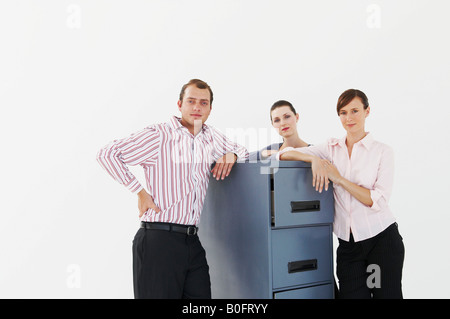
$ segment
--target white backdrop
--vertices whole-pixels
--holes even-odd
[[[9,1],[0,2],[0,116],[2,189],[0,195],[0,298],[132,298],[131,241],[138,227],[137,198],[105,173],[95,160],[98,149],[114,139],[124,137],[152,123],[164,122],[172,115],[179,115],[176,104],[181,86],[192,78],[201,78],[211,84],[215,97],[209,123],[253,151],[279,139],[270,127],[269,108],[278,99],[290,100],[300,113],[299,132],[304,141],[317,144],[332,136],[341,138],[345,133],[335,112],[337,97],[347,88],[359,88],[368,95],[372,111],[365,125],[375,138],[392,146],[396,155],[395,185],[391,204],[406,246],[403,282],[405,298],[449,298],[450,268],[449,239],[449,138],[450,47],[448,41],[450,3],[446,0],[366,0],[278,1],[244,0],[200,1],[75,0]],[[142,172],[133,169],[142,182]]]

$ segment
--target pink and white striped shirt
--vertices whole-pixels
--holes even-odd
[[[203,124],[202,130],[194,136],[180,123],[180,119],[174,116],[166,123],[151,125],[127,138],[114,141],[100,150],[97,155],[97,159],[101,166],[118,182],[124,185],[133,193],[137,193],[144,188],[130,171],[126,165],[141,165],[144,170],[148,191],[161,211],[157,214],[152,208],[143,214],[140,221],[153,222],[164,222],[188,225],[198,225],[209,181],[212,163],[228,152],[233,152],[241,159],[248,159],[248,153],[245,148],[231,141],[213,127]]]

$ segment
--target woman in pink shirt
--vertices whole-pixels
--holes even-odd
[[[367,96],[359,90],[350,89],[340,95],[337,105],[337,112],[347,135],[340,139],[332,138],[323,144],[306,148],[286,148],[276,156],[281,160],[300,160],[312,163],[313,185],[317,191],[328,190],[329,179],[333,182],[335,205],[335,214],[333,230],[339,240],[339,246],[337,250],[337,274],[339,281],[339,298],[402,298],[401,280],[404,257],[404,246],[397,224],[388,204],[393,185],[394,165],[393,151],[390,147],[373,139],[372,134],[365,131],[365,120],[370,112]]]

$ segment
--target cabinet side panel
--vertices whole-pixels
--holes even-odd
[[[228,177],[223,180],[217,181],[211,178],[201,218],[199,235],[205,250],[210,269],[212,298],[272,298],[270,250],[270,176],[266,174],[261,174],[260,165],[248,163],[236,163]]]

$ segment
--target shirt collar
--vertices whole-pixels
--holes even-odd
[[[364,138],[357,142],[360,143],[367,149],[369,149],[373,142],[374,141],[372,136],[369,131]],[[330,141],[330,145],[338,145],[342,147],[346,147],[346,140],[347,136],[345,136],[340,139],[334,139]]]
[[[359,141],[366,149],[370,149],[370,145],[371,146],[373,142],[373,138],[369,131],[364,138]]]
[[[338,146],[344,147],[346,146],[345,141],[346,143],[346,136],[344,136],[344,137],[340,139],[334,138],[330,138],[328,141],[328,145],[333,146],[340,145]]]
[[[183,126],[180,121],[181,119],[175,116],[173,116],[170,118],[169,125],[173,130],[177,130],[183,128]]]
[[[180,118],[176,116],[173,116],[170,118],[169,125],[173,130],[183,130],[183,129],[187,130],[187,128],[182,125],[181,122],[181,118]],[[202,124],[202,132],[204,132],[208,130],[209,129],[207,125],[206,124]]]

